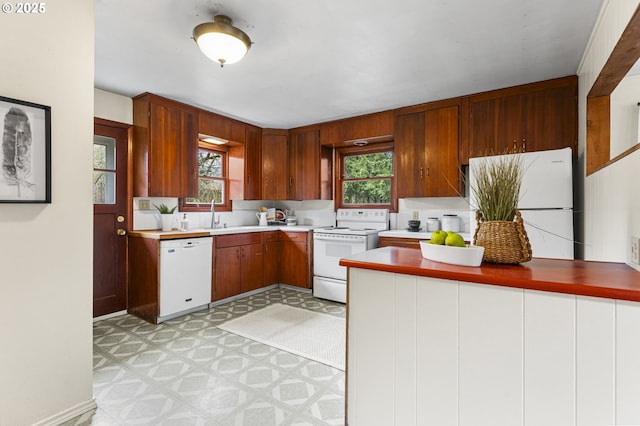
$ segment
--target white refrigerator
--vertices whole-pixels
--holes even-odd
[[[573,163],[572,152],[570,148],[563,149],[516,154],[510,154],[506,156],[520,156],[524,167],[524,171],[518,207],[525,223],[525,228],[531,244],[533,257],[547,258],[574,259],[573,200]],[[469,170],[468,174],[470,185],[474,182],[474,169],[479,161],[491,161],[499,156],[471,158],[469,162]],[[475,213],[477,206],[474,197],[473,191],[469,191],[470,195],[471,213],[470,228],[472,237],[476,227]]]

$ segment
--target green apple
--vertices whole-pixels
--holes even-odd
[[[447,237],[447,232],[445,231],[436,231],[432,233],[430,242],[432,243],[430,244],[436,244],[440,245],[445,244],[445,241]]]
[[[453,232],[448,232],[445,241],[445,245],[449,246],[464,247],[466,246],[464,240],[464,239],[460,234]]]

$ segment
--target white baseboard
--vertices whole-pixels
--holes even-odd
[[[93,398],[89,400],[78,404],[65,410],[50,417],[33,424],[32,426],[56,426],[75,418],[81,415],[97,409],[97,404]]]

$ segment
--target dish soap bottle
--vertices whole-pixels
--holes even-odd
[[[180,224],[180,230],[184,232],[188,231],[189,225],[189,221],[185,213],[182,218]]]

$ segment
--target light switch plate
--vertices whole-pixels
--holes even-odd
[[[631,262],[640,265],[640,238],[631,236],[631,254],[630,258]]]

